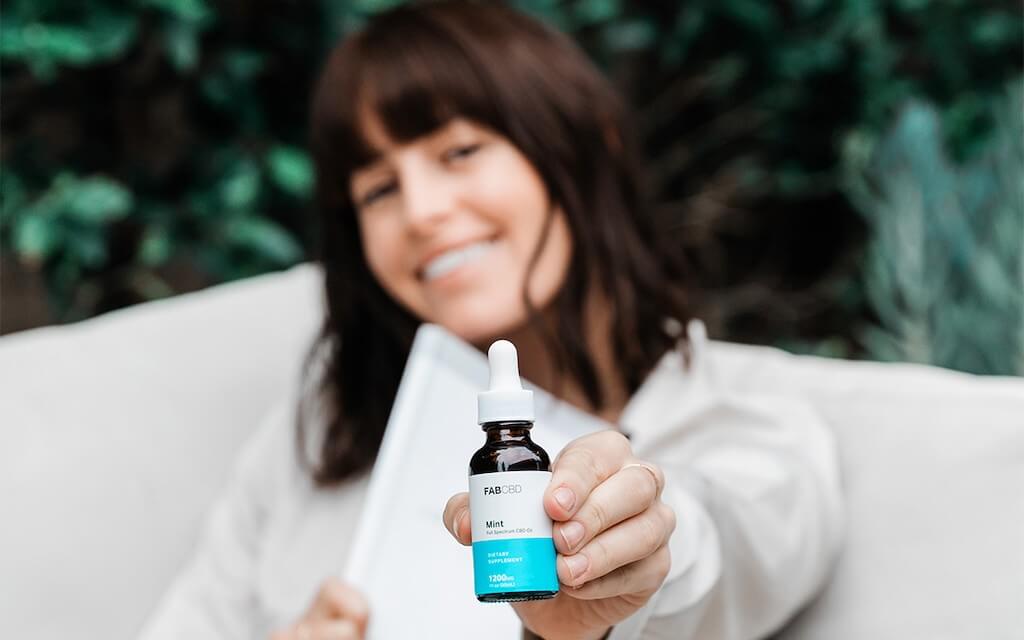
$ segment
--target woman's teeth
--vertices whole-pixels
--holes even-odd
[[[468,244],[444,253],[429,262],[423,270],[424,280],[429,281],[441,277],[463,265],[477,259],[490,250],[494,243],[490,241],[481,241]]]

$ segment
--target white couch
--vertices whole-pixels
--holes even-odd
[[[307,266],[120,311],[78,324],[19,333],[0,339],[0,638],[106,640],[132,637],[194,544],[197,527],[240,446],[261,415],[297,376],[301,360],[317,327],[321,305],[318,271]],[[714,343],[710,352],[718,374],[738,388],[787,390],[807,396],[834,426],[842,453],[849,522],[845,549],[830,587],[779,636],[787,640],[986,638],[992,640],[1024,637],[1024,380],[976,377],[922,366],[847,362],[789,355],[773,349]]]

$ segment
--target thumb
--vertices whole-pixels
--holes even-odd
[[[443,514],[443,522],[450,533],[463,545],[470,545],[472,541],[472,535],[469,514],[469,494],[465,491],[452,496],[448,501]]]

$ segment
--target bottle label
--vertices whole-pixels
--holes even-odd
[[[534,591],[557,591],[556,554],[552,537],[552,522],[543,508],[543,495],[550,481],[551,473],[547,471],[516,471],[478,474],[469,477],[473,557],[476,595],[480,596],[489,594]]]

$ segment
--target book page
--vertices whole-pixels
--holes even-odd
[[[451,495],[468,489],[468,459],[484,444],[484,433],[477,423],[477,393],[487,388],[489,373],[486,356],[437,326],[424,324],[417,333],[371,478],[365,503],[343,577],[364,591],[369,600],[372,612],[368,638],[372,640],[425,637],[519,639],[521,631],[519,620],[508,604],[482,604],[475,598],[471,550],[455,541],[442,524],[443,508]],[[573,438],[612,426],[556,399],[524,380],[524,387],[533,389],[537,419],[531,436],[553,458]]]

